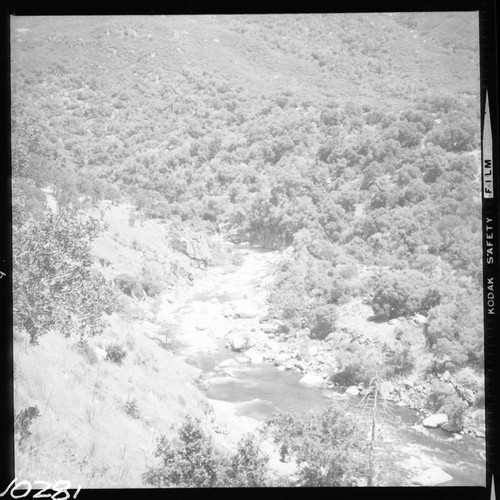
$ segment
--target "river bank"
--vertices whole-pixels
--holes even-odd
[[[347,401],[354,409],[358,405],[365,386],[351,387],[346,391],[332,383],[332,376],[339,369],[336,355],[339,343],[311,340],[305,331],[290,335],[281,331],[280,323],[268,317],[265,291],[272,277],[272,270],[281,257],[280,253],[240,247],[243,264],[236,268],[209,268],[206,275],[195,281],[193,287],[182,299],[164,307],[158,317],[168,322],[167,330],[179,344],[177,352],[185,361],[202,369],[198,384],[213,406],[218,417],[225,422],[221,434],[228,438],[253,430],[276,409],[298,412],[326,406],[336,399]],[[394,433],[393,426],[380,425],[384,437],[379,452],[382,462],[391,457],[391,462],[398,464],[399,473],[382,480],[389,484],[396,484],[404,479],[407,483],[430,464],[450,470],[451,463],[432,451],[436,446],[448,450],[460,443],[467,459],[467,450],[471,451],[474,480],[455,470],[451,484],[483,484],[479,474],[483,460],[480,449],[482,441],[455,433],[426,428],[421,424],[430,412],[424,408],[432,380],[406,379],[392,381],[388,387],[387,398],[399,413],[398,421],[404,425],[405,435]],[[353,334],[352,321],[347,323],[345,318],[354,318],[358,322],[371,315],[366,304],[356,298],[350,303],[339,307],[339,322],[345,336]],[[373,323],[370,335],[358,336],[357,340],[370,345],[394,341],[396,324]]]

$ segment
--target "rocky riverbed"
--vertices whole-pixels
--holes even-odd
[[[356,342],[362,346],[380,348],[397,342],[397,327],[406,322],[417,328],[424,328],[425,318],[417,316],[409,320],[401,319],[386,323],[370,322],[371,308],[359,298],[339,307],[339,329],[323,341],[310,339],[308,330],[304,330],[291,334],[285,332],[281,323],[269,317],[266,300],[266,290],[272,278],[272,270],[283,254],[277,252],[266,252],[249,248],[239,248],[244,263],[237,268],[211,267],[205,276],[196,281],[194,288],[180,303],[165,304],[158,316],[164,323],[166,333],[180,343],[178,351],[187,362],[198,365],[202,370],[198,384],[213,401],[215,411],[229,422],[226,433],[255,429],[259,421],[274,410],[278,399],[286,409],[284,398],[273,393],[273,381],[277,381],[275,392],[281,391],[289,394],[292,401],[302,388],[309,395],[302,398],[308,408],[327,404],[330,399],[341,396],[356,404],[367,390],[363,385],[343,387],[334,384],[331,377],[341,369],[337,352],[349,343]],[[484,437],[484,410],[473,407],[477,395],[463,386],[449,374],[444,373],[438,381],[442,391],[453,391],[467,407],[461,428],[446,425],[450,422],[442,418],[427,419],[432,414],[425,406],[436,382],[433,378],[410,377],[395,379],[385,383],[383,389],[384,395],[393,406],[415,410],[406,420],[413,433],[424,439],[433,439],[434,427],[440,427],[448,431],[438,437],[441,441],[462,439],[462,434]],[[407,481],[434,466],[443,465],[442,461],[426,463],[415,459],[413,454],[402,449],[399,457],[409,456],[408,460],[401,460],[403,470],[409,469]],[[293,410],[300,409],[301,405],[300,400],[289,407]],[[289,384],[294,385],[293,393],[286,390]],[[425,475],[414,483],[423,484]],[[269,387],[267,394],[264,387]]]

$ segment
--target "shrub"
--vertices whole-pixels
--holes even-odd
[[[482,308],[479,300],[474,300],[473,296],[468,296],[451,303],[438,305],[429,312],[426,334],[429,345],[436,357],[446,357],[453,364],[453,368],[457,369],[466,365],[471,365],[477,368],[481,368],[483,364],[483,320]]]
[[[419,358],[422,356],[425,345],[425,338],[419,327],[414,327],[407,326],[396,328],[395,332],[397,341],[394,349],[387,355],[387,363],[389,371],[396,375],[407,375],[417,367]]]
[[[118,288],[124,293],[129,296],[139,298],[144,298],[145,294],[144,290],[139,278],[125,273],[123,273],[118,275],[113,279]]]
[[[425,275],[415,270],[399,270],[401,271],[387,272],[378,278],[378,284],[375,288],[371,303],[373,309],[376,317],[387,319],[395,318],[401,316],[409,316],[417,313],[426,314],[430,308],[436,306],[440,300],[440,295],[435,287],[432,287],[428,279]]]
[[[111,314],[115,307],[115,293],[113,288],[92,265],[91,244],[101,229],[99,221],[92,217],[85,219],[78,218],[73,212],[61,211],[57,214],[47,213],[44,219],[34,224],[26,224],[14,229],[13,245],[14,275],[13,289],[14,305],[14,325],[27,331],[33,344],[38,343],[39,336],[52,329],[58,330],[66,336],[78,333],[81,338],[97,335],[103,332],[106,325],[105,316]]]
[[[326,305],[321,305],[314,309],[310,315],[309,320],[307,325],[310,329],[310,338],[322,340],[335,330],[338,318],[338,314],[336,306],[332,304],[324,304]]]
[[[268,485],[267,459],[261,452],[254,438],[246,435],[238,444],[236,453],[228,457],[217,451],[211,438],[203,431],[200,421],[188,416],[179,430],[176,441],[170,441],[163,435],[160,439],[155,452],[155,456],[160,459],[160,465],[152,467],[141,476],[145,484],[157,487],[225,487],[264,486]]]
[[[351,486],[356,484],[359,477],[367,474],[367,466],[364,445],[365,440],[362,425],[348,413],[346,407],[332,406],[320,412],[315,412],[303,417],[298,417],[290,413],[279,412],[272,416],[265,424],[267,433],[273,437],[275,443],[281,446],[282,459],[293,458],[299,466],[299,486],[313,487],[320,486]]]
[[[159,262],[155,262],[151,261],[144,264],[142,271],[141,285],[145,293],[150,297],[154,297],[161,294],[164,288],[164,273],[163,266]]]
[[[107,354],[106,359],[115,363],[121,364],[124,358],[126,357],[127,353],[123,346],[117,343],[113,343],[106,346],[105,350]]]
[[[375,348],[368,348],[365,346],[361,346],[357,343],[351,343],[346,349],[337,353],[337,361],[341,367],[340,371],[334,374],[331,378],[334,383],[344,387],[361,383],[367,383],[374,377],[378,375],[384,377],[387,375],[388,367],[386,358]]]
[[[270,484],[268,464],[268,457],[260,449],[255,437],[251,435],[246,435],[240,441],[237,446],[237,451],[229,460],[223,475],[223,482],[225,486],[238,487],[261,487]]]
[[[139,419],[140,417],[140,412],[135,399],[128,399],[124,404],[123,409],[124,407],[124,410],[128,415],[134,419]]]
[[[14,425],[15,431],[19,433],[19,445],[22,445],[23,443],[31,434],[30,428],[34,419],[38,418],[41,415],[37,406],[31,406],[22,410],[17,414],[15,418]]]

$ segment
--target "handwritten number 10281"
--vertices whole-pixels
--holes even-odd
[[[32,498],[50,498],[53,500],[57,500],[76,499],[81,489],[79,485],[72,496],[68,490],[71,486],[71,482],[66,480],[61,480],[52,484],[46,481],[36,480],[38,481],[34,481],[33,486],[41,485],[41,490],[34,494]],[[31,492],[32,488],[30,481],[24,480],[17,482],[17,478],[14,479],[1,494],[0,492],[0,497],[6,496],[10,491],[10,497],[15,499],[24,498]],[[47,493],[50,489],[54,493]]]

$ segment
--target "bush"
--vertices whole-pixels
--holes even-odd
[[[417,313],[426,314],[430,308],[439,304],[440,299],[440,295],[436,288],[431,286],[428,278],[417,270],[401,270],[400,271],[388,272],[377,278],[378,284],[375,288],[371,303],[373,309],[376,317],[387,319],[396,318],[400,316],[410,316]]]
[[[141,476],[145,484],[157,487],[196,487],[200,488],[215,487],[227,487],[268,486],[269,482],[267,464],[267,459],[252,436],[245,436],[238,444],[236,453],[231,456],[226,456],[217,451],[211,438],[203,431],[200,421],[188,416],[179,430],[176,441],[168,440],[164,435],[160,439],[154,455],[160,459],[160,465],[151,468]]]
[[[31,406],[22,410],[17,414],[15,418],[14,423],[15,432],[19,433],[19,445],[22,446],[24,442],[31,434],[30,428],[32,424],[34,419],[38,418],[41,415],[37,406]]]
[[[117,286],[122,292],[131,297],[141,298],[145,298],[145,292],[143,287],[141,283],[141,279],[135,276],[130,275],[125,273],[121,273],[114,278],[114,281]]]
[[[131,399],[126,401],[123,406],[124,410],[131,418],[135,419],[139,419],[140,417],[140,412],[135,399]]]
[[[260,449],[258,443],[252,435],[246,435],[240,441],[237,446],[237,451],[229,460],[223,475],[223,482],[225,486],[238,487],[261,487],[270,483],[268,465],[268,458]]]
[[[145,293],[150,297],[154,297],[161,294],[164,288],[164,273],[163,266],[158,262],[151,261],[144,264],[142,271],[141,286]]]
[[[483,367],[484,359],[483,313],[479,298],[469,295],[451,303],[441,304],[429,311],[428,326],[426,333],[428,343],[436,357],[449,359],[453,366],[447,369],[457,369],[467,365],[479,368]]]
[[[115,307],[115,293],[113,288],[93,266],[91,251],[92,242],[101,230],[101,226],[98,220],[91,217],[87,219],[79,219],[73,212],[61,211],[57,214],[47,213],[44,219],[35,224],[27,224],[14,228],[13,243],[13,257],[14,277],[13,286],[14,308],[14,325],[27,331],[33,344],[38,343],[39,336],[52,329],[58,330],[66,336],[77,333],[83,338],[101,334],[106,326],[104,315],[110,315]]]
[[[356,421],[344,406],[332,406],[322,411],[313,413],[303,417],[298,417],[290,413],[279,412],[272,416],[265,424],[267,433],[273,437],[275,443],[281,446],[282,460],[295,459],[299,467],[299,485],[307,487],[326,486],[355,486],[359,477],[366,476],[367,472],[366,453],[364,447],[365,440],[361,423]]]
[[[397,341],[394,350],[389,353],[387,357],[387,362],[388,370],[394,375],[408,375],[416,368],[425,348],[425,338],[419,327],[414,327],[406,326],[396,328],[395,332]]]
[[[344,350],[339,350],[336,357],[338,362],[342,369],[330,378],[334,383],[344,387],[361,383],[367,383],[374,377],[378,375],[385,378],[388,371],[387,359],[375,348],[368,348],[365,346],[361,346],[357,343],[352,343]]]
[[[338,319],[338,314],[336,306],[332,304],[324,304],[326,305],[321,305],[314,309],[310,315],[307,326],[310,328],[310,338],[322,340],[335,330]]]
[[[121,364],[124,358],[126,357],[127,353],[123,346],[117,343],[113,343],[106,346],[105,350],[107,354],[106,359],[115,363]]]

